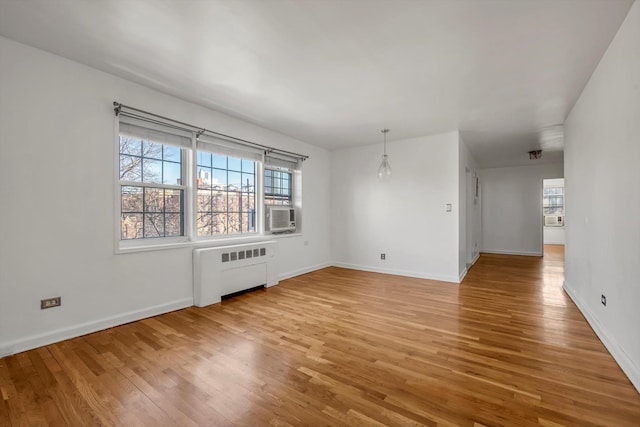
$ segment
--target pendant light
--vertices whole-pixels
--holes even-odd
[[[387,154],[386,153],[386,136],[390,129],[382,129],[381,131],[384,136],[384,149],[382,159],[382,161],[378,170],[378,177],[380,181],[386,181],[390,179],[391,175],[391,167],[389,163]]]

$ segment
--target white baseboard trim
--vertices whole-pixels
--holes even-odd
[[[512,255],[531,256],[539,256],[537,257],[544,256],[542,252],[517,251],[503,250],[483,249],[479,252],[483,253],[496,254]]]
[[[38,334],[12,341],[0,343],[0,357],[7,356],[87,334],[165,313],[192,306],[194,298],[190,297],[171,302],[128,312],[85,323]]]
[[[330,262],[322,263],[296,270],[280,274],[279,276],[279,280],[285,280],[297,276],[308,273],[328,267],[334,265]]]
[[[368,266],[333,261],[332,265],[338,267],[357,270],[380,273],[427,279],[448,282],[459,284],[459,277],[454,276],[438,275],[404,270],[386,269]]]
[[[470,267],[465,267],[465,269],[461,272],[459,276],[458,283],[462,283],[462,282],[466,276],[468,272],[469,268]]]
[[[477,252],[471,263],[471,265],[467,268],[469,268],[475,264],[478,260],[480,256],[480,252]]]
[[[634,363],[624,350],[602,324],[591,310],[588,305],[584,303],[578,298],[577,293],[564,281],[563,288],[576,305],[600,340],[604,345],[622,370],[627,376],[636,389],[640,392],[640,368],[634,364]]]
[[[478,252],[472,260],[471,263],[467,264],[467,265],[459,277],[459,282],[457,283],[462,283],[462,282],[468,273],[471,268],[477,261],[479,259],[480,253]]]

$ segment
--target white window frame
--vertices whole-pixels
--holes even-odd
[[[257,178],[258,166],[262,161],[239,157],[229,154],[222,154],[211,151],[195,150],[194,170],[193,189],[194,200],[193,205],[193,220],[195,225],[194,230],[194,240],[216,240],[244,236],[254,236],[260,234],[260,230],[258,226],[258,220],[260,208],[257,201],[260,190]],[[198,190],[200,190],[197,183],[197,171],[199,166],[197,163],[197,156],[198,152],[203,152],[213,154],[217,154],[242,160],[249,160],[254,162],[254,231],[250,231],[242,232],[206,235],[198,235],[197,223],[199,211],[197,207],[198,203]],[[229,172],[238,172],[227,169],[216,168],[212,166],[211,169],[226,170],[228,175]],[[227,210],[225,214],[235,213]],[[227,189],[227,196],[230,190]]]
[[[265,166],[263,174],[264,183],[263,190],[264,200],[265,206],[287,206],[294,207],[295,203],[295,169],[276,167],[278,166]],[[289,203],[277,204],[267,204],[266,202],[268,198],[266,190],[266,172],[268,171],[283,172],[289,174],[290,196],[288,200]]]
[[[134,249],[152,247],[160,247],[166,245],[173,245],[183,243],[190,241],[189,232],[193,221],[189,202],[191,190],[188,180],[190,176],[191,162],[190,147],[180,147],[181,155],[181,179],[182,185],[150,183],[135,181],[123,181],[119,179],[120,173],[120,121],[116,116],[114,132],[114,174],[115,178],[114,195],[115,241],[116,253],[130,249]],[[122,187],[126,186],[153,188],[178,189],[183,191],[183,227],[184,235],[179,236],[130,239],[122,239],[121,232],[122,204]],[[164,143],[160,141],[154,141],[152,142]]]

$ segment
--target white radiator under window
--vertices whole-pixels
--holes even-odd
[[[193,255],[194,271],[194,305],[201,307],[220,302],[222,296],[263,285],[267,287],[278,284],[278,266],[277,262],[278,250],[278,243],[274,241],[210,248],[194,249]]]

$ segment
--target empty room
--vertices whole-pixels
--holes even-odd
[[[640,0],[0,0],[0,426],[640,426],[640,281],[637,271],[640,249]]]

